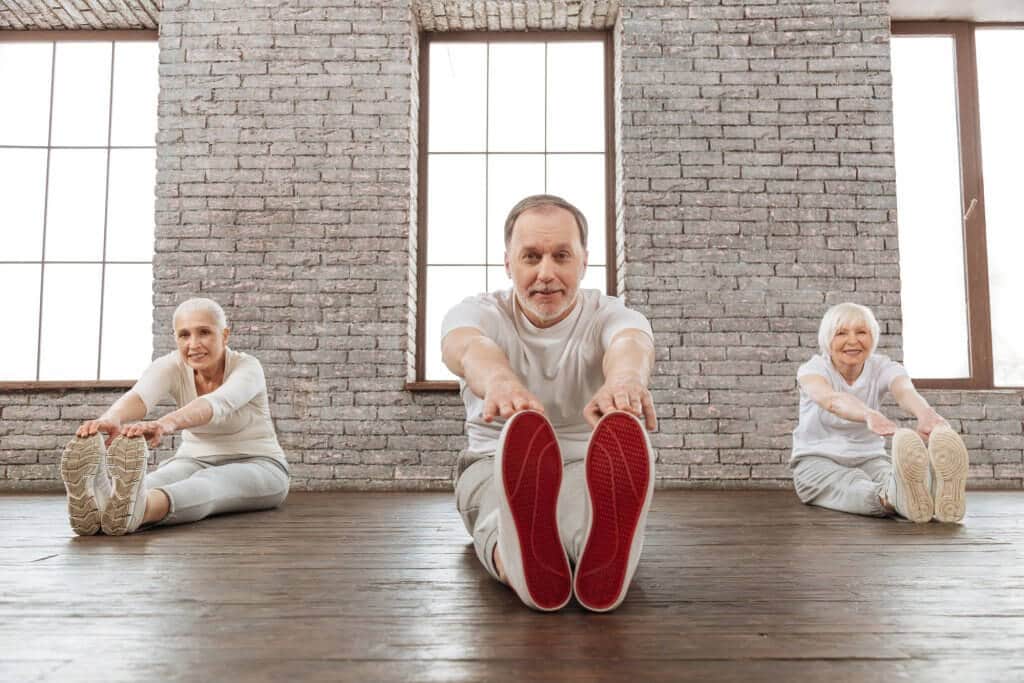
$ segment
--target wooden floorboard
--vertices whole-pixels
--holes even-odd
[[[788,491],[658,491],[652,506],[643,560],[627,600],[614,614],[596,615],[572,605],[557,614],[538,614],[523,608],[512,592],[489,579],[478,565],[449,493],[296,493],[277,511],[224,517],[117,538],[72,536],[61,497],[50,495],[0,495],[0,680],[480,681],[485,680],[656,681],[731,681],[1024,680],[1024,492],[971,492],[965,525],[921,525],[855,517],[800,505]]]

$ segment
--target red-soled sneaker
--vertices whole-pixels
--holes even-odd
[[[543,415],[533,410],[515,413],[506,423],[499,440],[495,457],[495,470],[499,499],[498,549],[508,583],[527,606],[542,611],[553,611],[562,608],[571,599],[571,572],[567,556],[562,545],[557,524],[557,502],[562,479],[562,459],[553,428]]]
[[[588,524],[583,551],[575,571],[574,588],[577,599],[582,606],[593,611],[603,612],[615,609],[624,599],[641,554],[646,520],[653,492],[654,478],[653,452],[643,424],[632,415],[624,412],[613,412],[604,416],[593,431],[588,447],[585,464],[588,499]]]

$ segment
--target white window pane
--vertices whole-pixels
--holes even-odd
[[[605,144],[605,99],[604,44],[599,42],[556,42],[548,44],[547,73],[547,148],[549,152],[603,152]]]
[[[0,230],[0,261],[39,261],[42,257],[42,242],[46,179],[46,149],[0,149]]]
[[[485,155],[430,155],[428,162],[428,237],[427,264],[481,264],[485,254]]]
[[[115,42],[114,59],[114,75],[112,99],[111,144],[121,146],[155,146],[157,123],[158,78],[158,44],[154,42]]]
[[[487,47],[485,43],[432,43],[430,47],[429,92],[429,131],[428,140],[430,152],[484,152],[486,142],[486,76]]]
[[[36,359],[38,336],[38,320],[40,273],[41,266],[36,264],[22,264],[8,265],[0,264],[0,292],[9,293],[3,297],[4,332],[0,337],[0,381],[34,381],[36,377]],[[17,296],[8,295],[17,291]]]
[[[48,139],[51,67],[53,43],[26,42],[22,43],[0,43],[0,92],[5,103],[0,106],[0,145],[46,145]]]
[[[1021,113],[1024,109],[1024,89],[1019,67],[1024,61],[1024,29],[984,29],[976,31],[976,39],[987,242],[993,344],[994,380],[996,386],[1024,386],[1024,317],[1021,313],[1021,297],[1024,293],[1024,270],[1020,266],[1020,258],[1024,251],[1024,202],[1021,197],[1021,178],[1020,161],[1024,153],[1024,132],[1021,128]]]
[[[544,114],[545,106],[544,77],[545,45],[541,43],[492,43],[489,48],[489,61],[488,150],[492,152],[544,152]]]
[[[491,292],[501,290],[506,290],[512,288],[512,282],[506,273],[504,266],[488,266],[487,271],[487,281],[485,291]]]
[[[111,260],[151,260],[154,248],[155,196],[155,149],[111,149],[110,154],[110,172],[106,238],[106,259]]]
[[[43,304],[40,351],[40,380],[95,380],[97,375],[101,265],[85,264],[45,265],[43,281]]]
[[[102,259],[106,166],[107,150],[77,149],[53,149],[50,156],[49,194],[47,203],[46,246],[45,256],[47,260],[98,261]]]
[[[965,285],[959,150],[955,88],[954,47],[951,37],[895,36],[891,44],[893,83],[893,114],[905,365],[913,378],[955,378],[969,376],[968,337]]]
[[[427,380],[448,380],[457,379],[443,364],[441,358],[441,324],[446,313],[456,304],[465,298],[483,292],[485,287],[485,268],[473,266],[459,267],[427,267],[427,308],[425,346],[425,375]]]
[[[516,203],[528,196],[543,193],[545,188],[544,177],[544,154],[526,155],[502,155],[488,155],[488,184],[487,229],[488,233],[487,260],[489,264],[504,264],[504,224],[509,212]]]
[[[113,264],[106,267],[103,289],[104,305],[100,373],[100,380],[136,379],[152,360],[152,314],[153,306],[151,265],[123,265]]]
[[[54,72],[52,144],[61,146],[74,145],[106,145],[108,140],[112,44],[108,42],[64,42],[57,44]]]
[[[606,274],[607,268],[604,266],[588,266],[585,273],[581,284],[581,288],[588,289],[599,289],[603,294],[607,294],[606,279]]]
[[[588,222],[588,235],[587,244],[589,263],[593,265],[604,265],[606,260],[605,255],[606,235],[605,218],[605,159],[603,155],[589,154],[581,155],[548,155],[547,192],[564,198],[581,210]]]

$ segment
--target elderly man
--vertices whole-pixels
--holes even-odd
[[[578,209],[560,197],[536,194],[517,203],[505,222],[505,267],[514,288],[467,298],[447,313],[442,326],[442,360],[459,378],[467,415],[468,450],[459,457],[455,500],[483,565],[492,576],[509,585],[526,605],[546,612],[565,606],[574,592],[580,605],[594,611],[609,611],[622,603],[639,559],[654,480],[654,459],[645,429],[656,428],[655,412],[647,384],[655,357],[650,322],[615,298],[579,288],[587,263],[587,223]]]

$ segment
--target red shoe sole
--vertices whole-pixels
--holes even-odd
[[[645,503],[651,475],[648,447],[643,428],[630,415],[612,413],[600,422],[591,437],[586,458],[586,480],[592,508],[591,528],[577,568],[575,586],[577,600],[586,607],[596,610],[609,609],[618,601],[624,590],[631,549]]]
[[[524,413],[517,416],[505,436],[502,457],[502,482],[518,537],[525,581],[532,600],[540,609],[555,609],[565,604],[571,595],[571,571],[559,534],[557,523],[557,505],[562,476],[561,456],[553,429],[544,417],[535,413]]]

